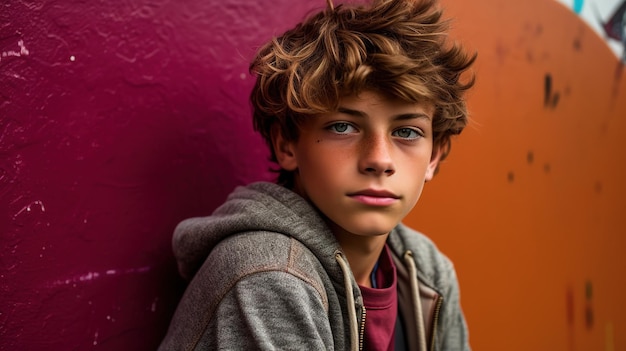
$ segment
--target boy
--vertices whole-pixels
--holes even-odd
[[[191,280],[160,349],[167,350],[256,350],[469,350],[466,327],[459,303],[458,286],[452,263],[424,236],[399,223],[417,202],[425,182],[431,179],[449,150],[451,136],[460,133],[468,120],[463,94],[474,82],[462,83],[458,78],[474,61],[457,46],[445,44],[446,28],[434,0],[374,0],[372,5],[336,7],[328,0],[328,7],[264,46],[250,66],[257,79],[251,98],[254,109],[254,125],[268,143],[273,161],[280,166],[277,183],[257,183],[236,189],[211,217],[187,219],[178,225],[172,242],[182,276]]]

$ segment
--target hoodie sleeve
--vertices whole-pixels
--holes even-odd
[[[216,246],[189,284],[178,306],[160,350],[304,350],[335,349],[328,315],[329,309],[328,296],[318,274],[317,263],[307,252],[295,239],[278,233],[266,232],[248,232],[231,236]]]
[[[460,304],[460,297],[458,279],[453,265],[446,257],[445,262],[445,267],[441,281],[445,282],[443,292],[443,303],[441,313],[439,342],[440,346],[439,350],[447,350],[470,351],[467,327],[466,322]]]
[[[333,350],[333,338],[325,306],[316,289],[289,273],[274,271],[255,273],[238,282],[228,293],[220,303],[200,343],[207,345],[207,349],[235,350]]]

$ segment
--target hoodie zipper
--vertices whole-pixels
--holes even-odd
[[[443,302],[443,296],[438,296],[433,315],[432,331],[431,336],[431,342],[430,349],[431,351],[435,351],[435,342],[437,326],[440,314],[441,307]]]
[[[364,305],[362,308],[362,319],[360,325],[359,344],[359,350],[363,350],[364,337],[365,327],[366,313],[366,309]]]

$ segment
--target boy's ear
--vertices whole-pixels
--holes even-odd
[[[297,160],[295,152],[295,142],[289,141],[283,138],[282,134],[279,127],[275,127],[272,131],[273,139],[273,147],[276,158],[278,163],[281,168],[287,171],[293,171],[297,169]]]
[[[431,181],[435,174],[444,152],[442,147],[436,147],[433,151],[429,165],[428,165],[426,170],[425,181]]]

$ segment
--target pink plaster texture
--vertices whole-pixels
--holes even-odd
[[[325,1],[189,0],[7,1],[0,6],[0,350],[154,350],[164,334],[183,287],[171,251],[171,235],[176,224],[186,217],[210,214],[235,186],[253,181],[271,179],[266,147],[259,136],[252,130],[248,97],[254,79],[248,74],[248,64],[261,42],[297,23],[311,10],[325,7]]]

